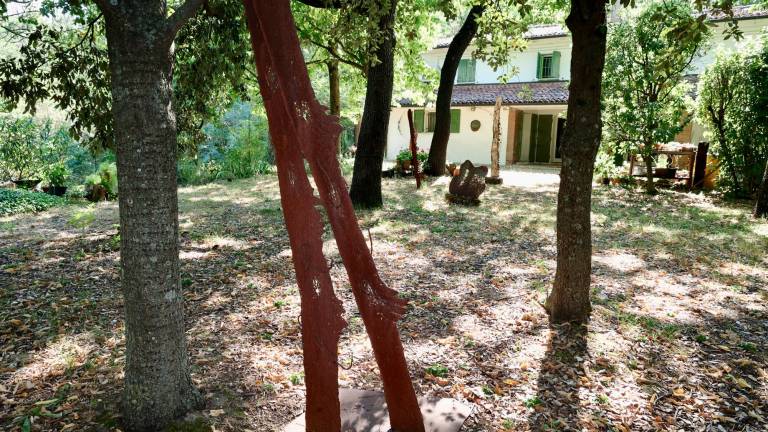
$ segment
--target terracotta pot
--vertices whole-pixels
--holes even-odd
[[[401,164],[403,170],[410,170],[411,168],[411,161],[409,160],[404,160],[406,161],[402,161]]]

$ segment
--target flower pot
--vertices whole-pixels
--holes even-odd
[[[35,189],[37,185],[42,181],[40,180],[32,180],[29,179],[25,180],[17,180],[13,181],[19,188],[28,189]]]
[[[94,185],[89,188],[86,198],[90,201],[93,202],[105,201],[107,198],[107,190],[104,186],[100,185]]]
[[[411,169],[411,161],[409,160],[404,160],[406,161],[402,161],[401,164],[403,170],[406,171]]]

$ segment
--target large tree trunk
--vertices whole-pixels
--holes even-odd
[[[768,217],[768,162],[767,160],[763,178],[759,189],[757,194],[757,198],[753,214],[755,218]]]
[[[366,99],[357,145],[350,196],[354,205],[360,208],[375,208],[382,207],[381,172],[387,140],[391,101],[393,91],[395,35],[394,26],[398,0],[389,0],[389,10],[380,18],[379,27],[384,33],[376,52],[378,63],[369,68],[367,78]]]
[[[602,75],[605,59],[607,27],[606,23],[605,0],[571,0],[571,12],[565,21],[572,34],[573,50],[567,123],[562,140],[562,164],[557,209],[557,266],[553,290],[547,299],[545,306],[549,314],[551,323],[588,321],[591,310],[589,294],[591,271],[591,198],[594,163],[600,143],[602,127],[600,100],[601,94]]]
[[[461,58],[474,37],[478,29],[477,18],[483,14],[485,7],[477,5],[472,7],[462,26],[449,45],[440,73],[440,81],[437,94],[435,117],[435,127],[430,147],[427,165],[425,172],[431,175],[443,175],[445,171],[448,141],[450,134],[451,113],[450,112],[453,87]]]
[[[202,399],[191,383],[184,327],[183,296],[179,281],[177,180],[176,175],[176,122],[172,107],[172,56],[170,43],[157,41],[157,35],[165,28],[165,8],[152,8],[128,2],[121,5],[120,15],[106,14],[112,93],[112,106],[118,167],[122,289],[124,293],[126,349],[125,382],[123,406],[124,427],[131,431],[158,431],[197,405]]]

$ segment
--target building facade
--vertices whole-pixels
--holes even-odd
[[[452,96],[451,129],[447,156],[448,162],[461,162],[468,159],[479,164],[490,164],[493,111],[497,96],[502,98],[500,161],[507,165],[517,163],[558,164],[560,160],[560,141],[565,123],[570,75],[571,39],[565,28],[559,25],[531,26],[525,37],[528,42],[526,51],[512,54],[505,70],[495,71],[484,62],[473,59],[473,46],[467,49],[460,64]],[[413,109],[418,136],[418,147],[428,152],[434,128],[434,106],[413,106],[403,103],[391,110],[386,155],[386,159],[393,160],[400,151],[408,148],[410,137],[406,110]],[[712,62],[718,49],[735,49],[737,42],[722,35],[727,24],[721,16],[714,16],[710,18],[714,25],[712,43],[691,65],[688,78],[695,85],[697,76]],[[744,6],[734,8],[734,12],[745,38],[757,38],[768,25],[768,11],[756,11]],[[450,40],[440,42],[422,57],[428,65],[439,70],[447,51]],[[691,123],[676,137],[676,141],[695,143],[703,139],[703,129],[698,124]],[[498,78],[512,70],[518,72],[504,84]]]

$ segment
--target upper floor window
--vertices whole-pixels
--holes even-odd
[[[475,75],[476,63],[474,59],[464,59],[460,60],[457,77],[457,84],[470,83],[475,83]]]
[[[538,53],[537,71],[537,79],[559,79],[560,53],[561,52],[556,51],[546,54]]]

